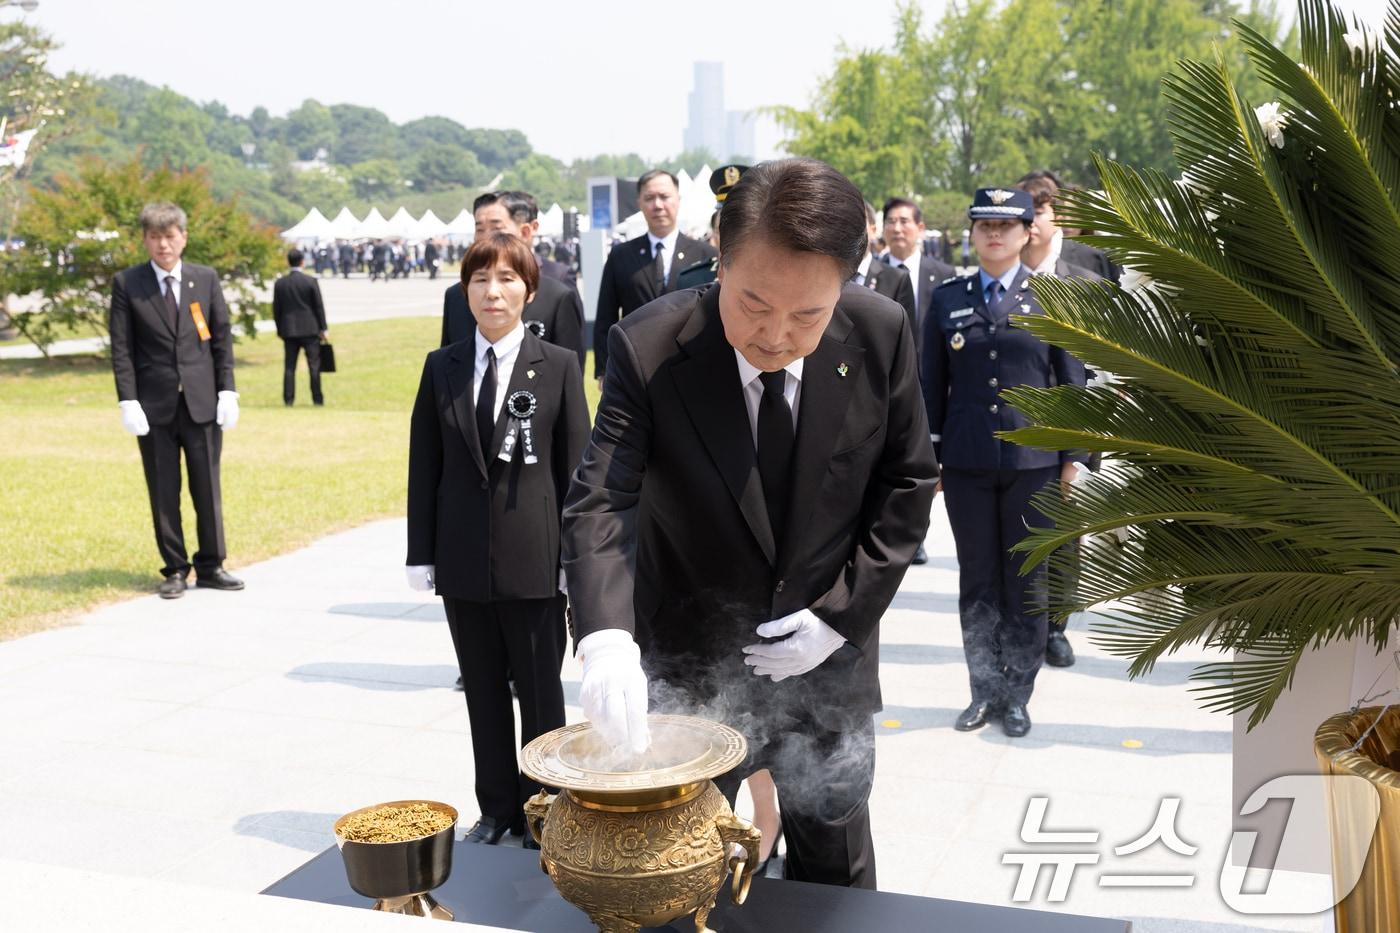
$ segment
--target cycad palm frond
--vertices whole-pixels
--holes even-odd
[[[1033,423],[1007,437],[1034,446],[1104,452],[1114,464],[1076,488],[1068,500],[1047,489],[1038,501],[1056,527],[1034,531],[1022,546],[1028,562],[1065,560],[1059,545],[1086,533],[1080,574],[1051,574],[1052,581],[1078,580],[1074,592],[1055,594],[1060,612],[1112,602],[1118,609],[1093,637],[1142,674],[1164,655],[1196,642],[1240,658],[1205,665],[1194,675],[1207,708],[1249,712],[1251,727],[1267,715],[1306,652],[1336,639],[1363,638],[1383,648],[1400,618],[1400,121],[1400,3],[1391,4],[1384,43],[1369,37],[1323,0],[1301,0],[1302,61],[1297,63],[1245,28],[1244,41],[1261,76],[1276,91],[1282,119],[1270,122],[1235,90],[1224,62],[1188,62],[1164,82],[1182,182],[1100,161],[1103,191],[1073,195],[1064,211],[1069,223],[1096,231],[1091,240],[1149,279],[1132,293],[1114,285],[1044,279],[1034,285],[1046,314],[1019,320],[1038,335],[1117,377],[1115,385],[1012,390],[1005,394]]]

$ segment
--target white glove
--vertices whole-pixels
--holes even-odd
[[[405,570],[408,584],[412,589],[419,591],[433,591],[435,584],[435,565],[422,565],[420,566],[406,566]]]
[[[602,629],[580,639],[576,646],[583,667],[580,700],[584,714],[611,747],[624,749],[635,755],[643,754],[651,744],[647,716],[647,679],[640,663],[640,652],[631,634],[622,629]]]
[[[225,431],[233,429],[237,424],[239,417],[238,393],[233,391],[226,390],[218,392],[218,396],[216,408],[216,423]]]
[[[139,401],[133,400],[118,401],[124,429],[133,436],[143,436],[149,433],[150,428],[147,418]]]
[[[779,619],[761,624],[756,629],[756,634],[765,638],[790,636],[780,642],[751,644],[741,649],[745,655],[744,663],[752,668],[755,675],[772,677],[773,682],[779,682],[789,677],[802,675],[816,668],[847,641],[809,609],[803,609]]]
[[[562,594],[567,595],[568,593],[567,581],[565,572],[561,566],[558,576],[558,591]]]

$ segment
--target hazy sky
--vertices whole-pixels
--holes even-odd
[[[609,3],[586,0],[421,0],[395,3],[382,0],[42,0],[32,18],[64,45],[52,64],[100,75],[129,74],[201,101],[217,99],[242,115],[261,104],[279,116],[306,99],[377,107],[398,122],[436,113],[469,125],[523,129],[536,149],[565,159],[605,152],[636,151],[651,158],[680,151],[694,60],[724,61],[727,110],[775,104],[806,105],[842,41],[853,47],[885,46],[892,37],[896,0],[749,0],[708,3]],[[1385,0],[1343,0],[1343,5],[1379,23]],[[922,0],[928,22],[937,19],[945,0]]]

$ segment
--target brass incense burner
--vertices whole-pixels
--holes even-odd
[[[708,933],[707,921],[727,872],[733,872],[731,896],[736,904],[744,903],[758,859],[760,833],[752,824],[736,816],[711,779],[735,768],[746,756],[746,741],[736,730],[714,722],[686,716],[651,715],[652,748],[637,761],[609,749],[589,723],[566,726],[534,739],[522,752],[522,770],[543,785],[561,788],[559,795],[537,794],[524,805],[529,830],[541,846],[541,865],[565,899],[585,912],[602,933],[636,933],[641,927],[661,926],[694,912],[697,933]]]

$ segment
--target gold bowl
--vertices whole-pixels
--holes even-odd
[[[436,902],[429,892],[444,884],[451,871],[453,838],[458,812],[449,805],[435,801],[404,800],[378,804],[353,811],[339,818],[334,826],[337,845],[341,852],[350,887],[363,896],[376,899],[373,910],[448,920],[453,920],[452,911]],[[345,838],[341,831],[347,822],[358,815],[384,807],[403,807],[424,804],[451,817],[451,823],[436,832],[412,839],[389,842],[360,842]]]
[[[559,728],[532,741],[522,752],[522,770],[543,785],[562,789],[555,796],[540,792],[524,805],[529,830],[541,847],[541,865],[564,898],[586,913],[602,933],[635,933],[643,926],[661,926],[694,912],[696,931],[708,931],[707,920],[726,874],[733,871],[731,895],[735,904],[743,904],[758,860],[760,833],[748,822],[735,816],[712,780],[742,763],[747,747],[742,735],[728,726],[692,717],[654,714],[648,718],[653,746],[637,759],[611,750],[588,722]]]

